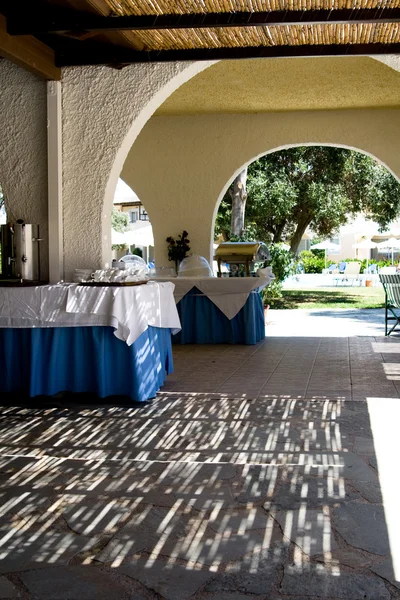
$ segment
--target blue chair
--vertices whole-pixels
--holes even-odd
[[[369,265],[367,273],[370,274],[377,274],[377,264],[371,264],[373,265]]]
[[[333,273],[337,270],[337,266],[336,264],[332,264],[328,266],[328,271],[331,275]]]
[[[346,269],[347,263],[345,262],[340,262],[338,267],[339,273],[344,273]]]

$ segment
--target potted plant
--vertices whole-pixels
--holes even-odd
[[[176,270],[178,273],[179,264],[187,255],[190,249],[188,236],[188,232],[184,230],[177,238],[176,240],[170,236],[166,240],[168,244],[168,261],[174,261]]]

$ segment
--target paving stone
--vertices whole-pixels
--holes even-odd
[[[75,495],[73,496],[70,495],[59,498],[69,504],[63,506],[60,512],[70,528],[75,532],[84,535],[95,535],[112,533],[116,531],[119,523],[122,519],[126,519],[133,511],[135,507],[135,503],[131,499],[121,503],[114,499],[100,499],[91,501],[84,497],[81,499]]]
[[[188,561],[197,562],[209,566],[214,566],[239,559],[246,554],[265,548],[269,548],[271,542],[268,533],[263,530],[252,531],[236,534],[227,533],[223,535],[207,531],[202,535],[189,542],[182,540],[172,545],[168,539],[163,549],[162,553],[175,558],[179,558]],[[270,529],[272,535],[273,524]]]
[[[240,503],[263,502],[272,497],[276,487],[279,470],[278,466],[274,465],[246,465],[240,478],[241,484],[241,489],[237,499]],[[264,458],[268,461],[268,455]]]
[[[4,544],[0,550],[0,573],[16,572],[29,569],[40,568],[49,563],[55,566],[68,564],[71,559],[78,553],[89,550],[95,546],[98,539],[75,535],[70,533],[55,531],[48,532],[48,531],[37,533],[30,529],[24,531],[23,529],[15,530],[14,535],[11,528],[0,530],[0,539],[4,536],[10,536],[6,546]]]
[[[343,465],[339,470],[339,474],[346,479],[365,481],[377,481],[377,477],[373,470],[359,457],[355,454],[351,452],[340,453],[341,464]]]
[[[302,549],[302,551],[311,556],[320,554],[328,551],[332,551],[336,549],[336,544],[331,527],[329,516],[324,514],[322,509],[307,509],[304,507],[298,510],[279,511],[274,514],[274,518],[278,521],[282,529],[284,536],[289,539]]]
[[[174,486],[192,484],[205,485],[210,486],[216,481],[228,480],[235,477],[236,471],[235,465],[229,464],[220,465],[191,463],[169,464],[159,475],[157,483],[158,486]]]
[[[370,457],[368,460],[369,464],[376,470],[378,471],[378,464],[377,459],[374,455],[374,457]]]
[[[215,593],[217,598],[221,597],[223,593],[232,592],[238,592],[252,594],[262,594],[268,596],[274,583],[276,571],[272,565],[270,568],[258,569],[257,573],[218,574],[205,586],[205,591]]]
[[[328,600],[335,598],[349,600],[390,600],[390,594],[380,578],[355,574],[341,573],[337,575],[328,574],[322,574],[315,572],[296,572],[286,568],[280,590],[282,594],[293,595],[299,595],[303,598],[309,597],[322,598]]]
[[[239,561],[231,562],[226,568],[226,573],[219,573],[206,585],[205,590],[210,593],[215,593],[218,597],[225,593],[269,594],[276,576],[276,570],[287,561],[289,553],[286,545],[280,543],[276,547],[267,549],[247,555]]]
[[[20,592],[17,589],[6,577],[0,576],[0,596],[1,600],[16,598],[20,598],[21,596]]]
[[[383,506],[357,503],[353,502],[341,506],[333,511],[332,519],[334,527],[347,543],[351,545],[374,554],[384,555],[388,555],[390,551],[387,529]]]
[[[217,594],[209,594],[208,593],[206,597],[203,596],[204,600],[254,600],[254,595],[250,596],[246,594],[246,595],[239,593],[219,593]]]
[[[138,552],[145,550],[151,553],[157,549],[158,554],[167,554],[174,549],[183,547],[181,541],[189,534],[191,519],[188,515],[175,513],[171,516],[169,508],[155,508],[147,507],[141,511],[135,514],[129,522],[124,525],[102,551],[95,556],[96,560],[105,563],[117,560],[119,564],[124,559]]]
[[[297,476],[294,481],[290,480],[284,482],[279,489],[278,493],[274,496],[273,501],[277,508],[290,509],[295,509],[300,507],[300,505],[308,505],[310,508],[325,505],[334,504],[358,498],[357,494],[347,486],[339,485],[339,481],[334,481],[330,480],[326,477],[315,477]]]
[[[362,568],[371,563],[371,559],[362,554],[355,549],[353,550],[345,550],[339,547],[331,553],[331,563],[339,566],[344,565],[353,568]],[[314,559],[324,564],[328,562],[324,555],[319,555],[314,557]]]
[[[74,566],[70,567],[46,568],[20,574],[21,579],[31,593],[37,598],[42,600],[135,600],[135,596],[120,584],[116,580],[100,570],[92,567],[84,566]]]
[[[345,413],[340,416],[340,429],[342,433],[349,433],[352,435],[356,435],[360,437],[371,437],[371,427],[369,415],[365,404],[359,404],[365,409],[356,413],[350,412]],[[372,394],[366,393],[367,394],[361,393],[357,394],[363,399]],[[353,388],[352,393],[354,397],[357,393]]]
[[[375,456],[375,449],[373,439],[372,437],[360,437],[356,436],[354,444],[354,453],[364,456],[366,455]]]
[[[389,558],[378,564],[371,566],[371,570],[378,575],[383,578],[390,582],[391,584],[400,589],[400,581],[396,580],[393,568],[392,558]]]
[[[379,483],[371,482],[357,481],[352,483],[353,487],[359,492],[364,499],[371,503],[382,503],[382,495]]]
[[[219,510],[213,511],[208,521],[209,527],[218,533],[224,534],[225,533],[241,534],[247,531],[260,529],[264,530],[273,524],[271,517],[264,509],[255,507],[248,508],[246,507],[241,507],[237,509]]]
[[[138,559],[131,562],[123,564],[119,567],[119,571],[138,581],[143,585],[159,594],[167,600],[188,600],[212,577],[212,573],[206,570],[202,571],[198,570],[178,564],[160,562],[160,560],[142,559]]]
[[[212,487],[206,488],[199,486],[186,486],[181,492],[179,488],[173,491],[177,500],[182,499],[187,504],[197,510],[206,511],[212,509],[216,506],[221,507],[232,507],[236,505],[231,489],[225,485],[216,482]]]

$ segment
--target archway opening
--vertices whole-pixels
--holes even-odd
[[[1,184],[0,185],[0,226],[6,224],[7,222],[7,217],[5,205],[5,198],[3,190]],[[3,268],[2,257],[3,255],[2,250],[1,235],[0,237],[0,273],[3,273]]]
[[[149,216],[145,208],[137,194],[120,178],[118,181],[114,195],[111,222],[111,240],[112,260],[118,261],[123,260],[125,256],[135,254],[143,258],[146,263],[152,266],[154,262],[154,238]]]
[[[364,152],[342,146],[306,144],[281,148],[257,157],[240,168],[226,185],[220,197],[214,223],[214,243],[224,240],[265,242],[270,247],[271,255],[270,263],[278,279],[264,290],[264,304],[275,309],[306,308],[310,310],[331,309],[384,309],[384,294],[378,278],[378,271],[390,267],[395,271],[400,257],[400,183],[386,166]],[[226,264],[227,276],[244,274],[244,267]]]

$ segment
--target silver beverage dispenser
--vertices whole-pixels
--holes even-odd
[[[40,281],[39,260],[39,243],[41,240],[39,236],[39,226],[32,224],[25,224],[22,220],[18,220],[16,224],[1,225],[0,236],[2,255],[1,259],[2,269],[2,280]]]

